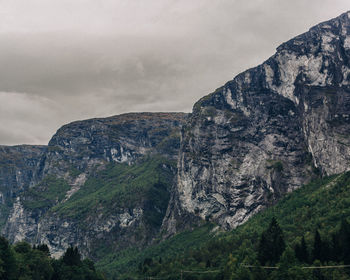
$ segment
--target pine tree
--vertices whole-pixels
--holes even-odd
[[[308,252],[307,247],[304,236],[303,236],[300,244],[296,244],[295,249],[295,255],[300,262],[304,263],[308,263],[309,261],[309,256]]]
[[[41,244],[37,246],[36,249],[43,252],[48,256],[50,256],[50,251],[47,245],[45,244]],[[34,250],[34,247],[33,248]]]
[[[301,261],[305,263],[308,263],[309,261],[309,255],[307,247],[304,236],[302,237],[301,246]]]
[[[313,261],[318,260],[322,262],[323,260],[322,253],[322,249],[323,245],[320,234],[318,230],[316,230],[315,233],[314,239],[313,256]]]
[[[62,259],[65,264],[69,266],[77,266],[81,264],[81,257],[79,251],[78,253],[78,248],[72,246],[68,248],[63,256],[63,258]]]
[[[17,266],[15,257],[14,253],[11,248],[8,241],[3,237],[0,236],[0,279],[7,279],[5,280],[17,279],[16,275],[17,273]]]
[[[269,251],[269,245],[267,241],[264,233],[262,233],[259,244],[258,251],[258,255],[257,257],[259,262],[263,265],[265,265],[271,257],[270,258]]]
[[[342,220],[341,226],[338,235],[338,239],[339,245],[341,249],[341,257],[342,257],[341,261],[344,261],[345,264],[350,264],[350,227],[349,223],[345,220]]]
[[[342,220],[341,225],[339,231],[332,235],[332,248],[331,257],[333,261],[339,262],[343,262],[346,264],[350,264],[350,227],[349,223],[345,220]]]
[[[284,240],[283,233],[276,219],[274,217],[270,224],[268,229],[262,233],[261,238],[259,243],[258,254],[258,259],[261,264],[264,265],[268,262],[274,264],[278,262],[282,254],[285,249],[285,244]]]

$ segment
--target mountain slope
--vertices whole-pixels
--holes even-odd
[[[173,233],[187,226],[180,223],[183,216],[191,217],[189,221],[205,219],[217,222],[226,229],[234,228],[265,207],[274,203],[285,194],[298,188],[320,172],[325,175],[340,173],[349,169],[350,157],[350,37],[350,11],[336,18],[313,27],[307,32],[279,46],[276,53],[261,65],[243,72],[219,89],[198,101],[193,108],[193,112],[183,130],[179,159],[179,168],[176,186],[173,191],[164,225],[166,231]]]
[[[9,213],[15,199],[24,189],[28,188],[33,179],[35,182],[36,172],[41,162],[41,159],[46,150],[46,146],[20,145],[18,146],[0,146],[0,228],[4,225]]]
[[[134,263],[129,260],[128,271],[124,270],[125,278],[131,275],[138,277],[152,276],[157,277],[170,277],[170,279],[178,279],[182,270],[189,271],[217,271],[210,275],[211,279],[223,279],[231,279],[225,273],[234,257],[235,270],[239,270],[241,264],[255,264],[258,245],[262,232],[266,230],[272,218],[276,218],[282,229],[288,247],[293,248],[304,235],[311,255],[311,246],[314,241],[314,233],[317,228],[321,232],[322,239],[331,241],[331,237],[339,228],[342,220],[350,218],[350,172],[315,180],[307,185],[287,195],[275,205],[257,214],[242,225],[231,231],[214,234],[209,230],[205,231],[203,227],[199,227],[192,232],[187,232],[185,236],[189,241],[200,232],[202,237],[197,239],[195,246],[189,246],[184,251],[179,244],[177,248],[169,247],[170,255],[165,245],[162,252],[157,251],[158,244],[132,257],[139,263]],[[184,279],[202,279],[202,274],[186,274]],[[181,233],[169,239],[164,244],[175,242],[185,234]],[[324,278],[328,280],[337,278]],[[147,259],[152,259],[152,261],[145,261]],[[161,256],[162,261],[158,262]]]
[[[77,245],[84,256],[96,257],[95,251],[107,246],[114,250],[130,246],[145,246],[157,235],[168,204],[170,187],[176,172],[176,162],[180,139],[179,130],[188,115],[181,113],[131,113],[118,116],[74,122],[60,128],[40,155],[38,163],[34,164],[30,171],[32,175],[18,193],[14,195],[7,211],[2,213],[7,220],[2,232],[12,242],[25,240],[35,244],[46,243],[55,257],[59,256],[72,244]],[[22,165],[24,174],[28,171]],[[5,183],[4,188],[9,187]]]

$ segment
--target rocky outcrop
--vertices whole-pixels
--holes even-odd
[[[110,162],[131,164],[140,157],[153,153],[160,153],[169,158],[176,160],[180,144],[179,139],[179,127],[185,120],[187,114],[181,113],[131,113],[112,117],[79,121],[68,124],[59,129],[52,138],[49,143],[44,165],[40,175],[42,177],[48,174],[59,174],[59,177],[69,178],[68,171],[73,168],[87,173],[92,169]]]
[[[3,212],[7,220],[2,233],[13,242],[25,240],[35,244],[46,243],[55,257],[61,255],[70,244],[78,245],[84,255],[93,256],[92,252],[107,244],[110,248],[121,249],[132,245],[143,246],[151,241],[158,232],[169,200],[169,192],[176,170],[172,162],[176,162],[180,143],[180,128],[187,118],[187,113],[131,113],[112,117],[73,122],[60,128],[46,147],[35,148],[37,153],[32,155],[28,152],[25,158],[21,158],[22,149],[17,155],[22,161],[17,166],[17,178],[12,185],[4,181],[4,188],[14,190],[8,195],[13,197],[13,205],[9,206],[10,213]],[[117,202],[118,188],[124,188],[126,184],[137,184],[145,171],[153,175],[152,182],[144,181],[145,188],[140,188],[139,193],[145,196],[135,200],[132,205],[121,205]],[[84,214],[73,215],[82,209],[80,197],[92,203],[85,205]],[[115,196],[102,196],[97,187],[105,188],[107,192],[116,192]],[[102,175],[117,182],[112,186],[104,186],[106,177],[100,179]],[[128,177],[117,177],[127,169],[134,173]],[[7,157],[19,149],[10,147],[4,153]],[[95,183],[95,189],[91,189],[91,193],[84,191]],[[72,210],[68,215],[65,206]],[[35,159],[30,162],[30,155]],[[154,197],[147,197],[150,192]],[[96,199],[102,200],[97,204]],[[90,198],[92,194],[97,198]],[[136,170],[131,168],[136,165]],[[24,174],[20,178],[18,174]]]
[[[40,167],[42,155],[45,153],[47,147],[43,146],[20,145],[18,146],[0,146],[0,221],[0,225],[4,224],[7,218],[9,212],[17,196],[24,190],[28,188],[31,183],[36,180],[36,172]]]
[[[198,101],[194,106],[192,115],[182,131],[182,142],[179,156],[177,181],[163,226],[169,233],[173,233],[183,226],[181,217],[187,215],[193,221],[199,218],[215,221],[227,229],[232,229],[244,222],[255,213],[277,200],[284,194],[297,188],[309,180],[313,173],[318,172],[327,175],[343,172],[350,168],[350,11],[334,19],[320,24],[312,28],[307,32],[279,46],[275,55],[257,67],[245,71],[211,94]]]

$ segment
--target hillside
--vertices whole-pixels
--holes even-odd
[[[262,233],[267,229],[272,218],[276,218],[283,232],[286,246],[293,249],[301,240],[304,235],[310,255],[311,254],[315,230],[319,230],[323,240],[332,241],[332,236],[339,230],[342,220],[349,220],[350,214],[350,172],[316,180],[289,194],[274,206],[267,209],[256,215],[243,225],[234,230],[227,232],[212,232],[214,226],[209,224],[198,228],[191,232],[181,233],[159,245],[151,247],[144,251],[136,253],[125,262],[126,258],[115,256],[114,265],[108,266],[102,261],[97,265],[103,269],[109,269],[111,274],[116,273],[119,263],[123,263],[125,280],[131,275],[139,277],[143,276],[166,277],[166,279],[178,279],[181,270],[202,272],[215,271],[210,277],[206,274],[196,273],[184,274],[183,279],[231,279],[228,275],[239,274],[243,277],[233,279],[246,279],[241,275],[249,275],[250,269],[241,267],[245,264],[257,265],[257,254],[259,242]],[[332,277],[333,273],[338,273],[344,277],[338,279],[350,279],[350,271],[341,268],[336,270],[324,270],[325,279],[337,279]],[[305,274],[298,270],[301,266],[308,266],[297,261],[290,264],[289,268],[296,267],[299,279],[322,279]],[[296,278],[282,278],[286,279],[298,279]]]
[[[180,130],[188,114],[182,113],[131,113],[112,117],[77,121],[61,127],[52,138],[47,146],[37,147],[27,146],[5,147],[0,150],[0,157],[4,163],[0,165],[0,194],[2,201],[1,221],[2,233],[12,242],[25,241],[35,244],[46,243],[54,257],[59,257],[72,244],[78,247],[84,257],[97,258],[104,247],[114,251],[132,246],[137,248],[147,246],[159,233],[161,224],[167,208],[172,184],[177,170],[176,163],[180,140]]]

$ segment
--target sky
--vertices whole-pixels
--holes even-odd
[[[0,0],[0,145],[33,144],[46,144],[59,127],[72,121],[98,117],[104,117],[129,112],[191,112],[193,104],[200,98],[210,93],[242,71],[260,64],[274,53],[277,46],[297,35],[306,31],[315,24],[333,18],[350,9],[350,0],[156,0]]]

